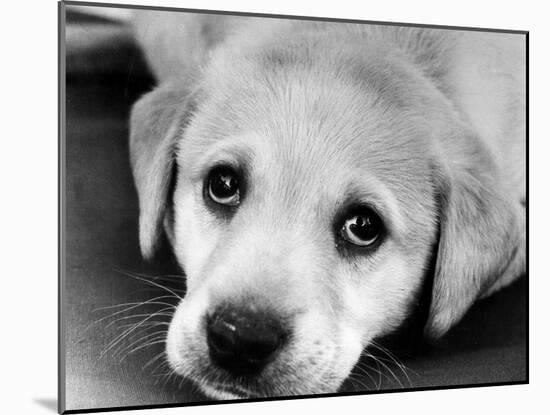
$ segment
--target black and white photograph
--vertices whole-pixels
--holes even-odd
[[[432,390],[484,386],[524,385],[528,383],[528,253],[527,244],[528,170],[528,31],[371,21],[253,13],[68,2],[59,2],[60,197],[59,412],[130,409]]]

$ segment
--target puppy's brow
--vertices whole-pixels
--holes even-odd
[[[218,146],[206,152],[203,156],[199,158],[197,162],[190,166],[190,177],[192,181],[200,180],[215,166],[224,165],[229,166],[237,170],[248,171],[252,163],[252,159],[253,153],[251,147],[244,145],[227,145],[223,146]]]
[[[390,233],[400,234],[404,229],[404,222],[402,219],[397,201],[390,190],[380,181],[371,176],[363,181],[349,184],[346,189],[340,206],[340,210],[344,210],[353,205],[363,204],[372,207],[380,216],[384,222]]]

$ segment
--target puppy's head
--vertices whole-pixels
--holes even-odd
[[[426,332],[435,336],[443,334],[491,283],[511,255],[516,227],[514,216],[485,169],[492,169],[485,151],[460,122],[444,98],[422,76],[372,50],[369,61],[358,62],[344,54],[333,57],[292,50],[276,50],[244,56],[215,56],[194,93],[179,85],[165,85],[142,98],[133,110],[131,138],[132,163],[140,200],[140,241],[144,256],[151,257],[163,224],[187,278],[188,292],[172,319],[167,340],[167,354],[174,371],[196,381],[207,394],[219,398],[249,397],[334,392],[351,371],[362,351],[374,338],[391,332],[405,320],[420,288],[435,244],[439,244],[432,305]],[[172,206],[167,206],[169,183],[177,165]]]

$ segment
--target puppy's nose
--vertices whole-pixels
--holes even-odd
[[[271,314],[266,312],[259,312],[244,308],[239,309],[228,307],[223,307],[210,316],[207,321],[207,341],[211,358],[219,366],[236,375],[251,374],[261,371],[274,357],[277,350],[284,344],[287,334],[280,321]]]

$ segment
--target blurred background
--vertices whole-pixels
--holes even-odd
[[[66,6],[65,50],[66,74],[66,118],[61,127],[66,130],[65,188],[66,212],[63,313],[65,328],[66,410],[199,402],[206,400],[190,383],[173,376],[163,360],[163,338],[173,307],[185,291],[183,279],[166,243],[153,262],[145,263],[141,258],[138,242],[138,204],[130,169],[128,153],[128,119],[132,104],[141,95],[155,87],[155,82],[132,36],[130,9],[89,6]],[[479,304],[437,345],[423,346],[421,353],[394,353],[373,350],[376,360],[365,357],[342,388],[343,392],[520,382],[526,381],[526,278]]]

